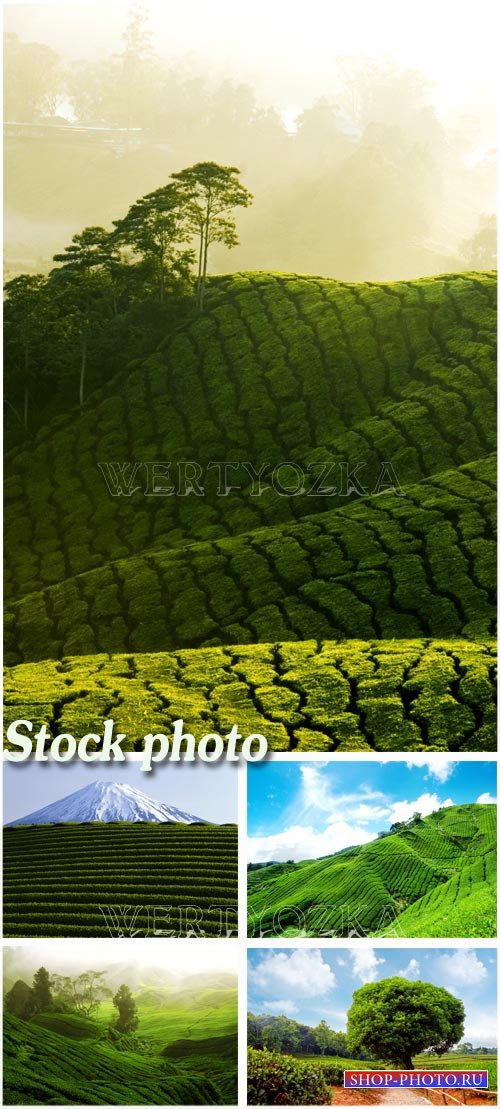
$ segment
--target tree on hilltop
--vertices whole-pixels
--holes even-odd
[[[173,180],[179,183],[185,196],[186,212],[191,233],[199,238],[196,301],[198,310],[202,312],[207,271],[209,248],[215,242],[224,243],[229,249],[239,244],[233,214],[234,207],[249,207],[253,199],[252,195],[239,181],[240,170],[235,167],[218,165],[214,162],[202,162],[171,175]]]
[[[54,290],[58,290],[62,299],[62,308],[66,307],[68,328],[77,335],[80,353],[79,404],[83,407],[89,346],[93,325],[99,321],[102,314],[102,294],[104,286],[109,280],[107,269],[117,263],[116,252],[111,234],[101,227],[89,227],[74,235],[70,243],[62,253],[54,255],[54,261],[59,262],[59,267],[51,272],[50,277]]]
[[[122,219],[114,221],[115,231],[112,236],[116,242],[128,245],[150,265],[153,272],[160,302],[163,303],[168,282],[168,277],[187,280],[194,255],[191,250],[180,248],[179,244],[186,241],[189,235],[187,212],[183,203],[183,195],[180,189],[171,183],[156,190],[135,201]]]

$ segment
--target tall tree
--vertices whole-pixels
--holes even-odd
[[[113,1024],[114,1028],[118,1031],[125,1034],[133,1031],[137,1028],[139,1021],[136,1003],[128,986],[124,984],[122,984],[113,998],[113,1004],[118,1011],[118,1015]]]
[[[187,214],[182,190],[174,184],[168,184],[141,198],[132,205],[124,218],[114,221],[115,231],[113,235],[114,241],[122,245],[128,245],[145,260],[150,262],[155,276],[159,299],[163,303],[169,281],[187,280],[190,266],[193,260],[193,252],[180,247],[189,234]]]
[[[52,981],[53,988],[57,993],[61,1002],[82,1015],[91,1016],[97,1011],[102,1001],[110,997],[113,993],[105,984],[105,971],[88,970],[75,977],[54,975]]]
[[[6,283],[5,288],[4,321],[6,396],[7,403],[17,412],[15,406],[19,393],[22,397],[22,417],[18,416],[26,432],[28,428],[30,393],[34,381],[41,371],[43,364],[43,351],[47,334],[48,301],[45,295],[47,283],[45,276],[21,274]],[[9,391],[13,398],[13,402],[8,399]]]
[[[51,1008],[52,1002],[51,982],[49,972],[42,966],[37,971],[34,976],[32,989],[34,1008],[35,1012],[44,1012]]]
[[[327,1050],[332,1048],[333,1034],[326,1021],[323,1018],[313,1030],[315,1038],[321,1054],[326,1054]]]
[[[71,243],[62,253],[54,256],[54,261],[60,263],[59,268],[51,272],[50,279],[65,297],[69,311],[69,325],[74,327],[78,338],[80,353],[79,391],[79,403],[81,408],[84,402],[86,373],[91,332],[94,313],[92,309],[95,301],[102,294],[106,270],[113,256],[114,248],[110,233],[100,227],[88,227],[80,233],[73,236]]]
[[[196,294],[197,308],[202,312],[203,306],[210,245],[216,242],[222,243],[230,249],[238,245],[238,241],[233,213],[236,207],[248,207],[253,201],[252,195],[241,183],[239,179],[240,170],[235,167],[218,165],[214,162],[201,162],[170,176],[181,185],[186,200],[186,211],[191,232],[199,238]]]
[[[427,1049],[439,1054],[449,1051],[463,1036],[465,1014],[462,1002],[443,988],[421,981],[410,981],[400,977],[393,977],[365,985],[354,992],[352,1005],[348,1013],[347,1039],[350,1050],[364,1049],[372,1057],[409,1070],[413,1069],[412,1056]]]

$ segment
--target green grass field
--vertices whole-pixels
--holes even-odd
[[[248,877],[249,936],[290,936],[303,934],[311,936],[448,937],[494,937],[496,933],[496,806],[475,804],[442,809],[400,831],[359,847],[350,847],[336,854],[313,861],[274,864],[249,870]]]
[[[252,720],[274,749],[494,750],[491,659],[495,598],[494,492],[495,486],[495,280],[493,274],[459,274],[407,282],[353,285],[327,279],[263,273],[211,278],[204,316],[186,322],[144,361],[127,366],[90,399],[81,416],[61,415],[6,459],[6,644],[8,712],[60,725],[63,717],[85,725],[111,714],[131,719],[132,747],[156,717],[201,718],[212,732],[217,722]],[[146,496],[141,465],[167,460],[173,469],[189,459],[203,470],[203,495]],[[119,462],[139,463],[136,494],[114,497],[99,466]],[[280,495],[268,475],[284,461],[304,470],[304,495]],[[218,496],[219,475],[206,467],[215,459],[239,465],[229,496]],[[398,493],[379,492],[377,482],[387,462],[399,483]],[[401,651],[402,668],[377,668],[378,652]],[[245,464],[266,472],[261,495],[254,495]],[[347,487],[342,466],[355,471],[366,493]],[[439,678],[425,661],[439,651]],[[195,680],[186,680],[185,659]]]
[[[152,937],[161,935],[223,937],[237,933],[237,827],[163,824],[94,823],[86,825],[77,824],[20,826],[4,828],[4,932],[6,936]]]
[[[224,985],[219,989],[192,990],[184,993],[178,989],[158,988],[150,1000],[151,991],[137,991],[135,995],[140,1017],[137,1036],[146,1039],[150,1046],[147,1054],[132,1050],[118,1050],[103,1038],[111,1013],[111,1005],[102,1003],[95,1019],[85,1020],[72,1014],[43,1014],[24,1022],[6,1014],[4,1020],[4,1105],[84,1104],[113,1105],[200,1105],[235,1104],[237,1099],[237,1004],[235,987]],[[182,1056],[176,1048],[180,1039],[185,1047]]]

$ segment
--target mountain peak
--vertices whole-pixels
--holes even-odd
[[[74,822],[81,823],[93,821],[112,822],[122,821],[133,822],[172,822],[188,824],[195,823],[207,823],[204,819],[149,797],[141,791],[125,783],[100,780],[82,788],[67,796],[21,818],[11,821],[9,826],[21,824],[40,824]]]

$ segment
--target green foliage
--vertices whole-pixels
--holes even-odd
[[[269,1014],[257,1015],[248,1013],[247,1036],[249,1046],[260,1049],[265,1048],[285,1054],[291,1054],[307,1058],[312,1055],[316,1058],[318,1054],[324,1055],[346,1057],[350,1056],[345,1035],[330,1028],[324,1019],[315,1029],[282,1015],[274,1016]]]
[[[265,1049],[258,1051],[250,1048],[248,1052],[247,1087],[248,1105],[321,1105],[328,1104],[330,1100],[330,1090],[321,1067],[303,1063],[290,1056],[270,1052]]]
[[[122,219],[114,221],[115,229],[113,240],[117,243],[130,247],[147,262],[151,262],[154,270],[159,300],[163,302],[167,285],[181,278],[188,280],[190,263],[192,259],[192,252],[178,248],[179,244],[185,240],[187,232],[186,213],[183,205],[181,192],[175,184],[171,183],[137,200]]]
[[[496,712],[494,696],[495,642],[476,643],[463,640],[402,640],[334,642],[326,639],[322,642],[311,641],[208,648],[157,654],[117,654],[110,659],[105,653],[16,666],[6,672],[4,692],[7,719],[31,719],[35,729],[57,718],[59,729],[77,736],[102,729],[103,712],[112,715],[117,729],[125,734],[124,750],[140,750],[145,733],[152,731],[171,734],[174,719],[182,717],[197,737],[207,733],[207,722],[215,721],[223,736],[237,720],[242,734],[264,733],[272,750],[368,751],[373,750],[496,750]],[[89,650],[94,643],[89,628]]]
[[[51,982],[49,974],[45,967],[40,967],[34,975],[32,990],[34,1006],[35,1012],[39,1013],[44,1012],[51,1008],[52,1002]]]
[[[4,931],[8,936],[153,936],[157,934],[223,936],[237,932],[237,827],[169,824],[95,824],[19,826],[4,829]],[[65,984],[57,983],[57,990],[73,1002],[69,981]]]
[[[348,1013],[347,1036],[351,1050],[364,1049],[374,1056],[404,1069],[413,1069],[412,1055],[427,1048],[438,1054],[448,1051],[463,1036],[464,1008],[462,1002],[443,988],[421,981],[411,982],[399,976],[366,984],[354,992],[352,1005]]]
[[[199,239],[197,295],[197,306],[199,310],[203,309],[209,250],[212,243],[222,243],[230,249],[238,244],[235,222],[232,214],[235,207],[248,207],[252,201],[252,195],[242,184],[239,179],[240,170],[233,166],[223,166],[213,162],[201,162],[172,175],[173,180],[180,190],[186,212],[189,230]]]
[[[462,936],[494,937],[496,933],[496,805],[475,804],[442,809],[424,818],[398,824],[397,829],[373,842],[312,861],[252,868],[248,873],[249,933],[254,936],[289,936],[295,934],[313,936],[451,937]]]
[[[127,1034],[133,1032],[137,1027],[138,1023],[137,1006],[130,990],[126,984],[122,984],[116,993],[113,998],[113,1004],[118,1011],[117,1015],[111,1027],[120,1033]]]
[[[35,1005],[33,990],[22,980],[17,980],[5,996],[4,1001],[4,1007],[6,1012],[23,1019],[28,1019],[34,1011]]]

